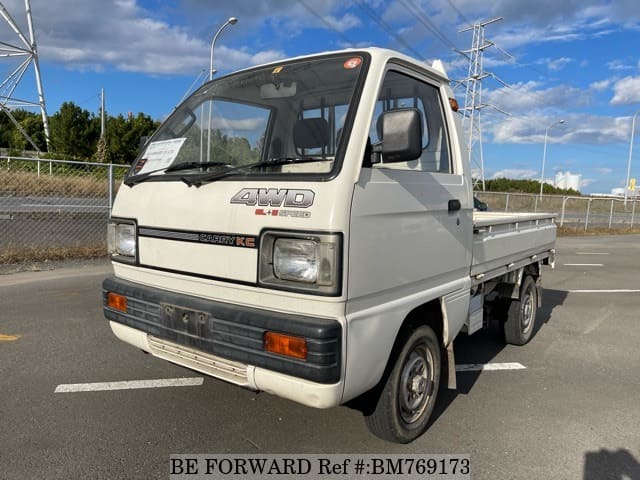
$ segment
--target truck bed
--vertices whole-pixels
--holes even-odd
[[[474,212],[473,217],[474,224],[473,253],[471,272],[473,282],[485,281],[526,265],[549,257],[552,253],[556,236],[555,214],[539,213],[518,213]]]

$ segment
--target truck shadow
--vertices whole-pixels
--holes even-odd
[[[587,452],[585,456],[583,480],[598,480],[602,479],[617,480],[636,480],[640,479],[640,464],[630,451],[621,449],[614,451],[603,449],[596,452]]]
[[[489,330],[483,330],[470,336],[462,333],[456,338],[454,345],[456,365],[469,364],[483,364],[490,363],[503,350],[507,347],[502,336],[497,332]],[[442,383],[432,417],[432,422],[436,421],[446,410],[459,394],[465,395],[469,393],[482,373],[482,371],[466,371],[457,373],[456,377],[457,383],[457,390],[450,390],[446,388],[446,381]],[[543,306],[538,309],[532,341],[535,341],[535,337],[539,332],[552,318],[553,309],[564,304],[569,292],[561,290],[543,289]]]

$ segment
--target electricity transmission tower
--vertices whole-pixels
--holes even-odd
[[[468,149],[469,159],[472,169],[479,172],[479,177],[474,177],[474,186],[481,184],[483,191],[485,187],[484,160],[482,143],[481,110],[489,106],[503,113],[509,115],[495,106],[482,102],[482,80],[490,76],[504,85],[508,86],[493,74],[484,70],[484,50],[496,45],[494,43],[485,39],[485,26],[500,21],[503,17],[498,17],[487,21],[476,23],[459,31],[459,33],[473,31],[472,49],[459,52],[469,60],[468,76],[459,83],[466,84],[465,105],[461,110],[464,114],[464,122],[468,137]]]
[[[17,36],[18,43],[17,45],[0,40],[0,58],[13,60],[17,59],[21,60],[18,66],[9,73],[0,84],[0,110],[7,114],[16,127],[39,154],[40,150],[24,129],[11,113],[12,109],[27,107],[39,107],[42,117],[46,142],[48,149],[50,139],[48,119],[41,77],[34,29],[31,11],[30,0],[25,0],[25,8],[29,38],[25,35],[9,13],[2,2],[0,2],[0,15]],[[33,64],[38,96],[38,102],[15,98],[14,94],[16,89],[31,65]]]

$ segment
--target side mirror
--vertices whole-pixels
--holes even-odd
[[[382,159],[383,163],[404,162],[414,160],[420,157],[422,153],[422,121],[420,111],[414,108],[408,108],[383,112],[381,122],[382,123],[381,142],[374,146],[374,152],[378,152],[382,154]]]
[[[479,211],[488,211],[488,205],[484,202],[480,201],[477,197],[474,196],[474,209],[475,209]]]

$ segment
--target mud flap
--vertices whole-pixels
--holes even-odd
[[[453,341],[446,347],[447,353],[447,362],[446,366],[447,370],[447,388],[453,390],[457,390],[456,371],[455,361],[454,354]]]

